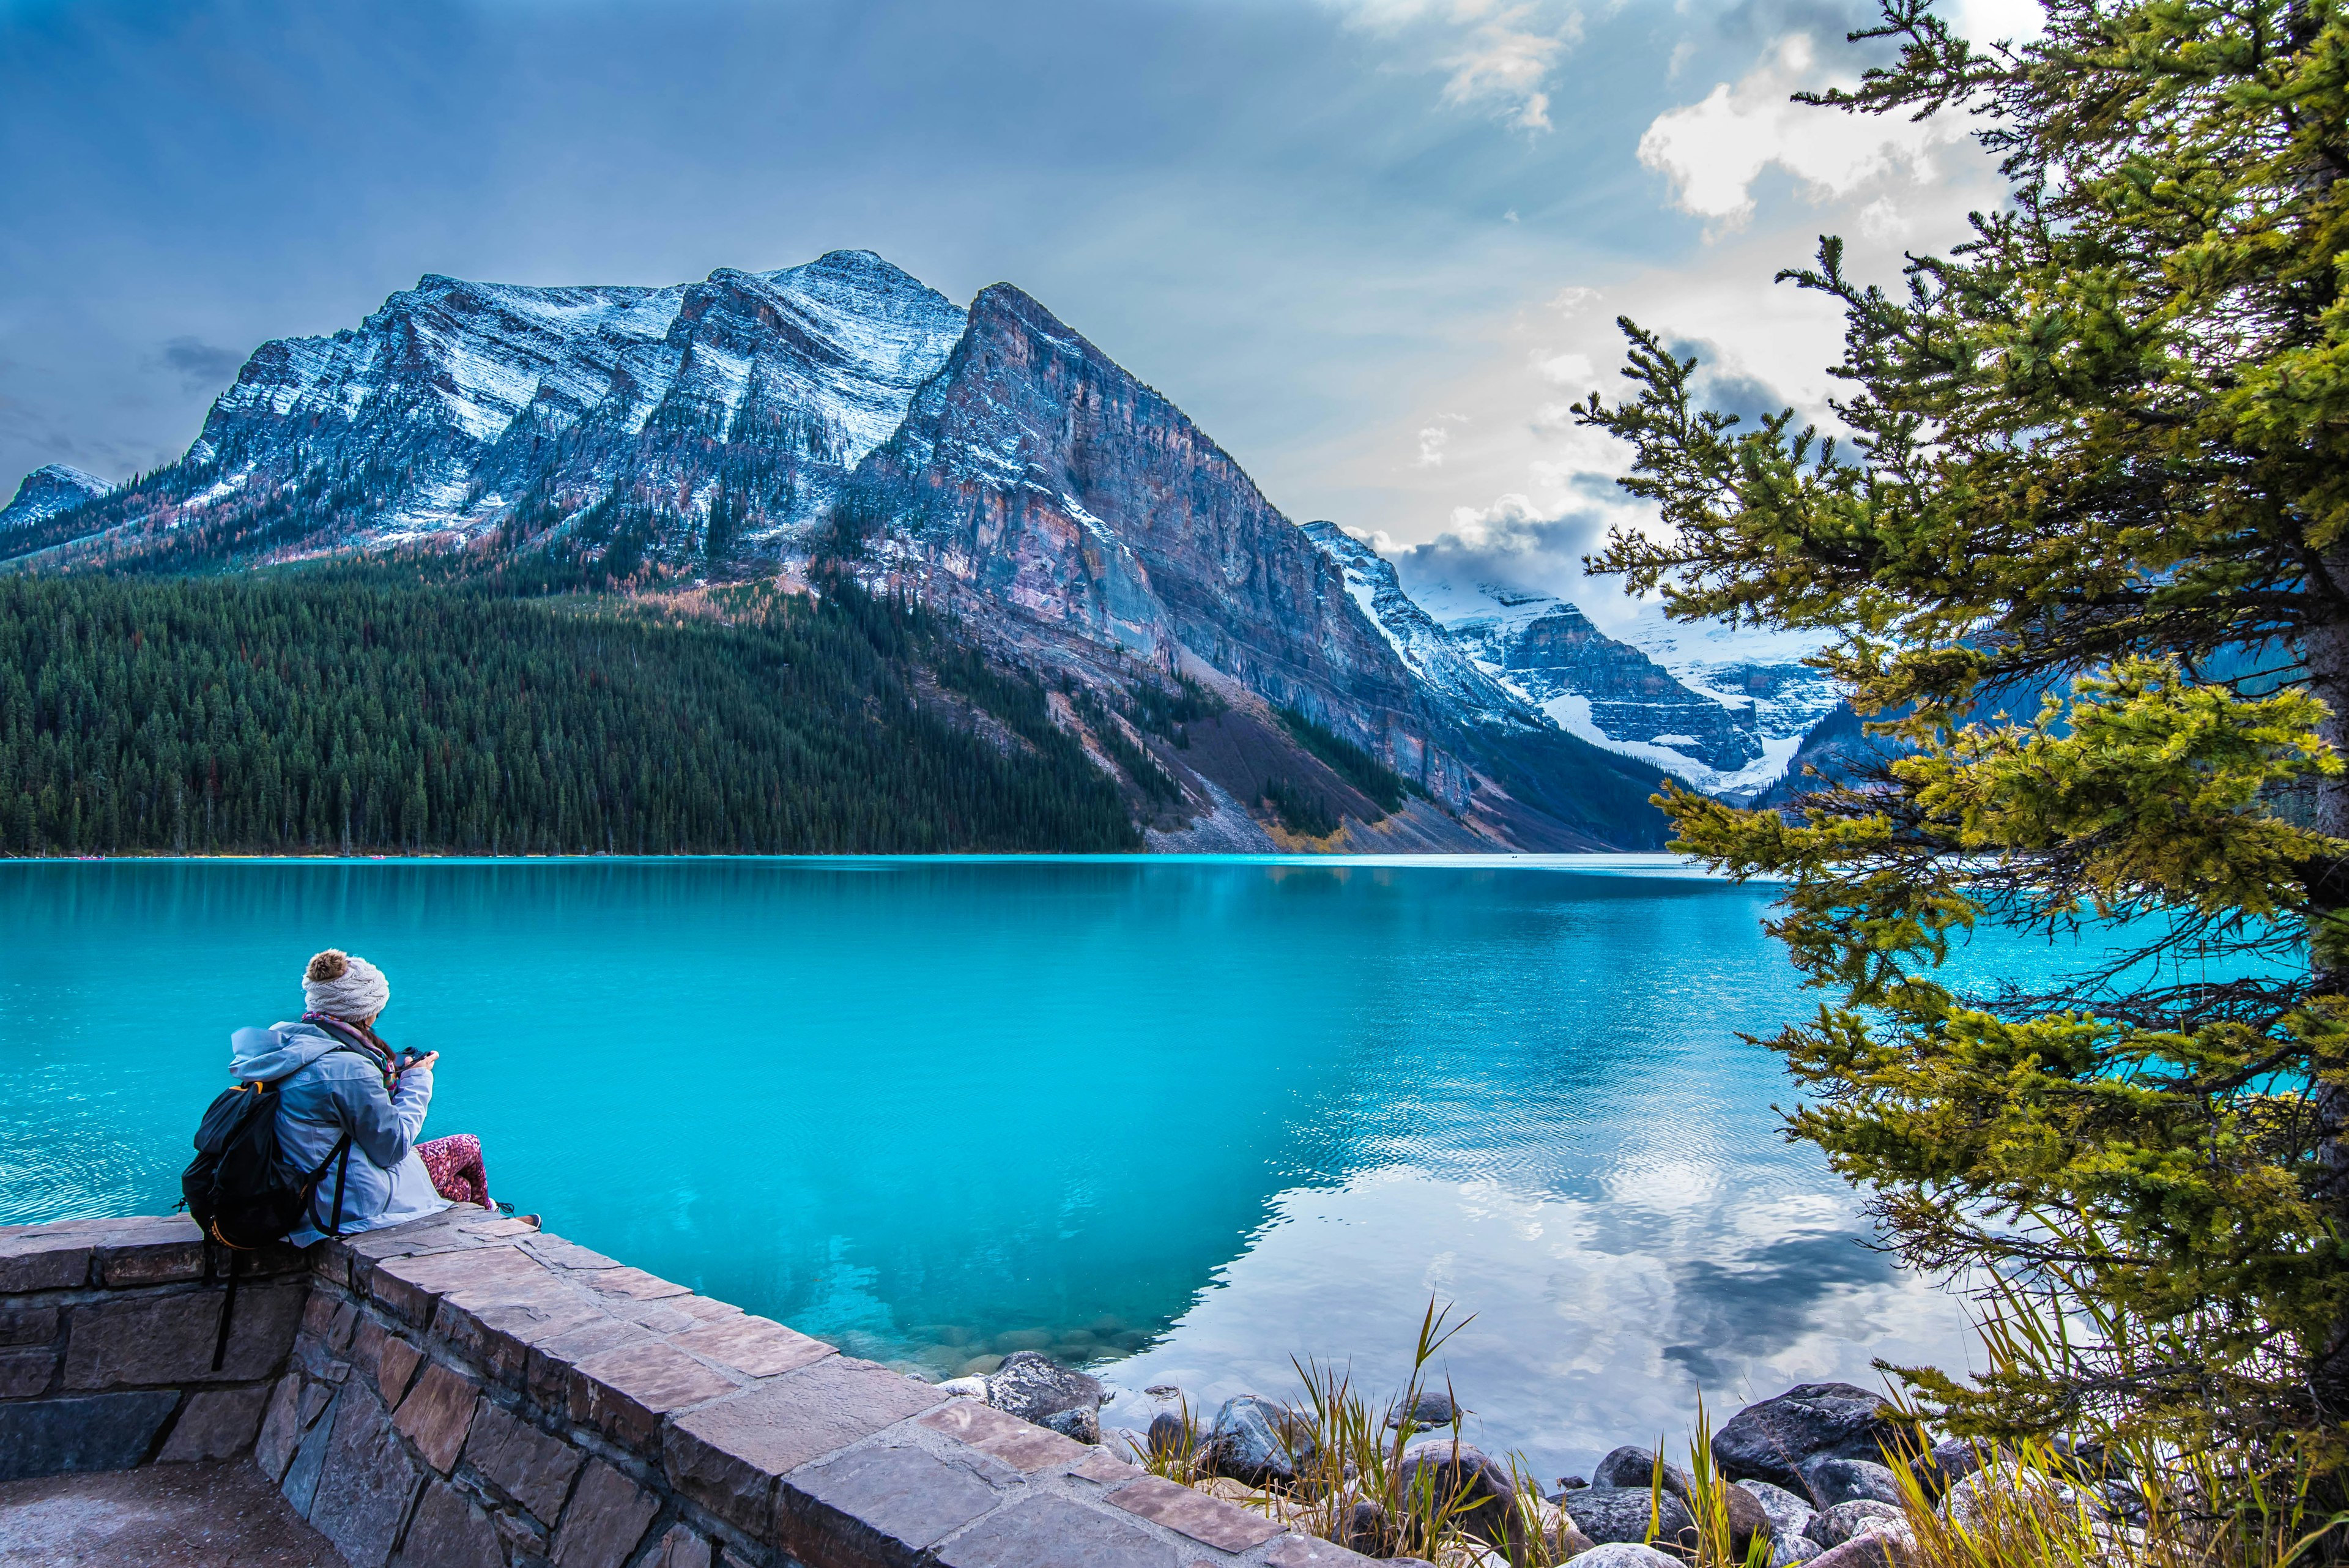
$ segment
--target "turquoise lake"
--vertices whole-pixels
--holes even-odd
[[[1444,1357],[1475,1441],[1524,1453],[1545,1476],[1581,1469],[1617,1442],[1682,1441],[1700,1390],[1716,1412],[1806,1380],[1877,1381],[1869,1359],[1967,1363],[1962,1304],[1868,1249],[1857,1202],[1814,1150],[1783,1141],[1775,1111],[1795,1090],[1770,1052],[1741,1043],[1816,1006],[1759,927],[1771,892],[1713,880],[1660,857],[1350,861],[1144,859],[0,862],[0,1222],[169,1209],[197,1115],[225,1079],[229,1032],[299,1014],[298,971],[313,950],[339,945],[383,964],[394,986],[386,1038],[443,1053],[426,1135],[480,1134],[495,1192],[563,1235],[880,1359],[947,1376],[1016,1347],[1084,1362],[1120,1392],[1104,1422],[1145,1425],[1152,1385],[1178,1385],[1196,1405],[1239,1392],[1293,1395],[1292,1355],[1352,1363],[1359,1383],[1391,1388],[1430,1297],[1475,1317]]]

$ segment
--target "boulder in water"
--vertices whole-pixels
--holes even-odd
[[[1657,1456],[1650,1450],[1628,1444],[1610,1451],[1599,1462],[1589,1480],[1597,1487],[1649,1489],[1654,1481]],[[1685,1470],[1666,1462],[1663,1470],[1663,1490],[1687,1502],[1692,1496],[1692,1482]]]
[[[1687,1568],[1682,1560],[1642,1543],[1628,1542],[1603,1542],[1570,1560],[1583,1568]]]
[[[1891,1407],[1880,1397],[1847,1383],[1800,1385],[1783,1395],[1744,1407],[1715,1433],[1711,1443],[1715,1466],[1731,1480],[1761,1480],[1799,1493],[1807,1488],[1802,1467],[1816,1458],[1839,1458],[1877,1461],[1900,1434]]]
[[[1594,1487],[1564,1492],[1559,1504],[1584,1533],[1599,1543],[1648,1542],[1652,1519],[1656,1540],[1678,1545],[1682,1531],[1694,1531],[1694,1517],[1682,1501],[1668,1491],[1656,1503],[1649,1487]]]
[[[1061,1366],[1034,1351],[1019,1351],[1008,1355],[995,1372],[986,1378],[987,1402],[995,1407],[1092,1445],[1100,1443],[1099,1408],[1108,1397],[1102,1384],[1089,1375]]]
[[[1311,1435],[1293,1412],[1273,1401],[1250,1394],[1226,1400],[1210,1424],[1206,1444],[1211,1470],[1253,1487],[1291,1489],[1297,1482],[1301,1469],[1310,1469],[1317,1454]]]
[[[1889,1524],[1905,1532],[1908,1529],[1905,1512],[1898,1506],[1870,1499],[1857,1499],[1835,1504],[1813,1521],[1813,1538],[1830,1548]]]
[[[1855,1500],[1870,1500],[1898,1506],[1902,1496],[1898,1477],[1888,1466],[1868,1460],[1836,1458],[1816,1458],[1804,1467],[1804,1476],[1814,1497],[1823,1508]]]
[[[1423,1389],[1408,1407],[1400,1407],[1390,1412],[1385,1424],[1391,1429],[1397,1429],[1407,1417],[1415,1428],[1423,1429],[1450,1426],[1463,1413],[1447,1390]]]
[[[1510,1541],[1516,1511],[1516,1488],[1507,1469],[1472,1446],[1433,1438],[1406,1450],[1397,1476],[1404,1496],[1413,1496],[1424,1488],[1437,1508],[1450,1509],[1452,1519],[1469,1532],[1492,1544],[1506,1547]]]
[[[1791,1537],[1809,1537],[1817,1511],[1808,1499],[1765,1481],[1745,1480],[1735,1484],[1754,1500],[1770,1520],[1774,1540],[1783,1541]]]

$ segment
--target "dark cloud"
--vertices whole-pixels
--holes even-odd
[[[1392,554],[1406,591],[1417,593],[1445,585],[1464,590],[1488,584],[1571,597],[1585,591],[1580,558],[1603,542],[1607,523],[1594,511],[1574,511],[1554,518],[1541,517],[1519,499],[1511,498],[1495,504],[1466,527],[1444,533],[1432,541]]]
[[[191,388],[202,387],[221,388],[233,381],[244,362],[245,356],[238,350],[209,345],[193,337],[177,337],[164,342],[156,358],[159,366],[178,372]]]
[[[1709,341],[1683,339],[1669,341],[1670,351],[1682,359],[1695,358],[1699,362],[1693,386],[1700,401],[1707,408],[1738,416],[1747,428],[1756,424],[1764,416],[1780,412],[1792,405],[1792,400],[1758,378],[1721,370],[1722,351]]]

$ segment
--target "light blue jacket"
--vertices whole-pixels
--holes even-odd
[[[325,1162],[347,1130],[352,1140],[342,1195],[340,1230],[345,1234],[397,1224],[446,1209],[414,1147],[430,1100],[433,1081],[429,1068],[410,1068],[398,1076],[396,1088],[388,1091],[380,1056],[335,1048],[344,1043],[309,1023],[278,1023],[267,1029],[241,1028],[232,1036],[232,1073],[242,1082],[281,1080],[276,1126],[280,1159],[305,1176]],[[288,1237],[295,1246],[306,1246],[326,1235],[336,1198],[338,1158],[319,1181],[306,1223]]]

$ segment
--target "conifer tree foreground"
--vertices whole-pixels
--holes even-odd
[[[2049,0],[2044,36],[2017,48],[1970,47],[1920,0],[1888,0],[1876,37],[1900,52],[1854,90],[1806,98],[1826,114],[1973,113],[2013,192],[1950,256],[1910,258],[1903,288],[1883,291],[1847,275],[1835,239],[1792,282],[1835,296],[1847,316],[1839,441],[1777,416],[1750,427],[1699,406],[1688,361],[1628,320],[1633,400],[1578,411],[1637,447],[1630,490],[1660,504],[1664,537],[1619,532],[1598,564],[1684,616],[1727,616],[1834,634],[1824,663],[1880,729],[1886,754],[1858,774],[1814,784],[1799,812],[1740,811],[1676,790],[1667,800],[1682,846],[1734,872],[1789,878],[1775,930],[1811,980],[1842,999],[1775,1041],[1808,1093],[1791,1127],[1872,1190],[1891,1240],[1920,1267],[1986,1269],[2093,1326],[2081,1353],[2031,1360],[1973,1386],[1923,1373],[1918,1385],[1973,1431],[2110,1428],[2338,1460],[2349,1376],[2349,14],[2323,0]],[[2129,951],[2050,994],[1960,993],[1938,965],[1979,924],[2063,934],[2081,922],[2117,922]]]

